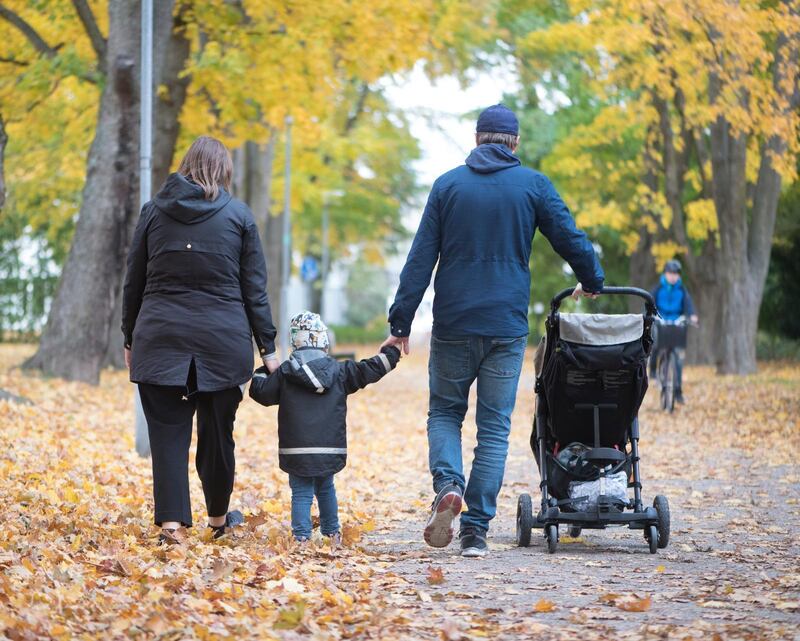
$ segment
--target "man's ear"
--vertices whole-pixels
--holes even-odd
[[[512,152],[515,152],[519,146],[520,138],[518,135],[515,140],[515,142]]]
[[[478,139],[478,135],[476,131],[475,136],[475,145],[476,147],[479,146]]]

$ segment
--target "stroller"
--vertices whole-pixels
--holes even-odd
[[[645,302],[645,314],[587,314],[559,313],[560,302],[572,294],[572,289],[563,290],[552,299],[550,313],[546,320],[546,336],[536,353],[536,407],[531,444],[540,471],[541,509],[534,518],[531,496],[523,493],[517,501],[516,544],[525,547],[530,545],[532,528],[543,528],[549,553],[555,552],[559,538],[559,524],[569,526],[569,536],[578,537],[582,529],[603,529],[610,525],[623,525],[643,531],[651,553],[667,546],[670,532],[670,513],[666,496],[656,496],[652,507],[644,507],[642,502],[638,444],[639,436],[638,410],[647,389],[647,358],[652,347],[651,328],[658,313],[652,295],[644,290],[630,287],[605,287],[601,295],[625,295],[642,297]],[[628,487],[633,489],[633,500],[628,498]]]

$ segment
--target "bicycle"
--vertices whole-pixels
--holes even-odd
[[[669,321],[660,319],[656,321],[656,333],[654,349],[656,356],[656,372],[660,387],[660,403],[661,409],[670,413],[674,411],[678,372],[678,350],[686,348],[688,321],[684,315],[675,320]]]

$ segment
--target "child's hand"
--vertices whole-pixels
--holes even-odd
[[[388,358],[393,368],[397,365],[401,357],[401,352],[399,348],[393,345],[385,345],[381,348],[380,352]]]

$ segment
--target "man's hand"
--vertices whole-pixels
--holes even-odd
[[[273,356],[263,358],[263,362],[269,374],[274,373],[279,368],[280,364],[279,360],[273,355]]]
[[[407,355],[410,353],[409,344],[409,337],[397,337],[390,335],[382,344],[380,347],[381,349],[386,346],[393,346],[398,348],[401,352],[401,358],[403,354]]]
[[[592,299],[596,299],[599,295],[597,293],[585,292],[583,288],[582,283],[578,283],[574,289],[572,294],[572,298],[577,301],[582,297],[588,297]]]
[[[699,319],[697,315],[691,315],[690,318],[690,322],[693,326],[697,326],[699,321]]]
[[[131,364],[131,352],[130,348],[124,348],[124,359],[126,367],[130,370]]]

